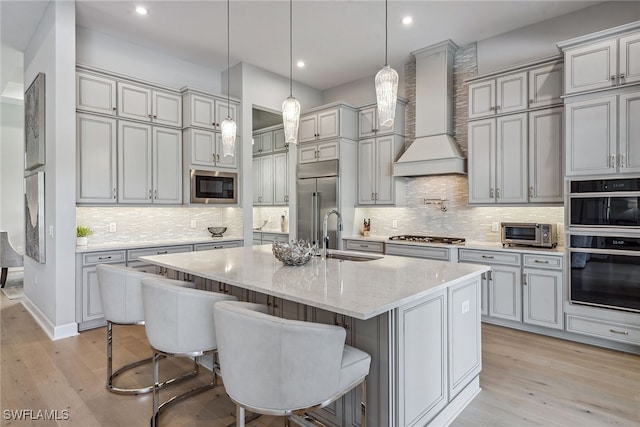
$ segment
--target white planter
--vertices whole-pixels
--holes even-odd
[[[86,246],[88,242],[88,237],[84,236],[86,237],[77,237],[77,246]]]

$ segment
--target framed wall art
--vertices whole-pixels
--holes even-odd
[[[37,171],[37,172],[25,177],[25,254],[42,264],[45,264],[45,248],[46,244],[45,223],[45,171]]]
[[[24,103],[25,113],[25,170],[32,170],[45,164],[45,73],[39,73],[25,93]]]

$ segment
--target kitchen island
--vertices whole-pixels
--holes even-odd
[[[404,426],[445,425],[452,421],[480,390],[478,377],[481,367],[480,316],[480,290],[481,276],[489,268],[484,266],[389,256],[376,256],[369,254],[366,261],[315,258],[302,267],[285,266],[272,255],[270,245],[148,256],[141,259],[165,268],[193,276],[197,282],[214,281],[220,284],[218,289],[236,295],[241,299],[268,303],[272,314],[304,320],[339,324],[347,329],[347,343],[368,352],[372,357],[370,373],[367,379],[366,413],[368,426]],[[328,425],[360,426],[360,397],[357,388],[329,406],[312,414]]]

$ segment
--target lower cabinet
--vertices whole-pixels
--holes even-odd
[[[274,242],[278,242],[287,243],[289,240],[289,233],[271,233],[267,232],[253,231],[253,245],[269,244]]]
[[[369,252],[383,254],[385,247],[385,243],[381,241],[369,241],[345,239],[343,246],[344,250],[365,252]]]
[[[523,322],[529,324],[562,330],[564,326],[563,317],[563,258],[559,256],[553,256],[524,254],[523,259]]]
[[[433,247],[421,245],[398,244],[392,243],[386,243],[385,248],[385,253],[389,255],[394,255],[418,258],[422,258],[445,261],[451,261],[455,262],[455,257],[450,249],[446,247]]]

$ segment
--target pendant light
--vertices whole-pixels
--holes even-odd
[[[398,79],[398,74],[388,63],[387,55],[388,45],[388,1],[385,0],[385,66],[376,74],[375,81],[376,96],[377,100],[378,120],[379,127],[392,127],[394,122],[397,97]]]
[[[235,153],[236,136],[237,126],[234,120],[230,116],[230,111],[231,113],[229,96],[230,90],[230,62],[229,58],[230,42],[229,8],[230,0],[227,0],[227,81],[227,110],[228,114],[221,124],[221,133],[223,157],[234,157]]]
[[[282,103],[282,112],[285,137],[285,143],[288,144],[296,143],[298,131],[300,114],[300,104],[292,94],[292,72],[293,68],[292,61],[292,0],[290,0],[290,15],[289,19],[290,27],[290,96]]]

